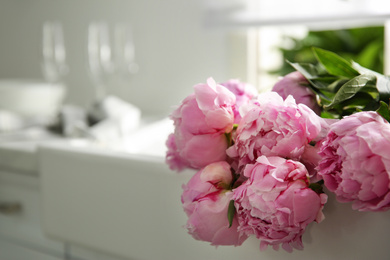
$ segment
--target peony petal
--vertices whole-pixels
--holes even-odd
[[[321,201],[318,195],[313,190],[309,189],[304,189],[298,190],[294,193],[293,203],[294,211],[294,223],[304,223],[308,224],[312,222],[316,219],[321,207]]]
[[[196,168],[201,168],[211,163],[225,160],[226,157],[227,141],[224,135],[205,134],[203,135],[196,135],[187,141],[185,145],[181,150],[180,156],[187,159],[191,167]]]

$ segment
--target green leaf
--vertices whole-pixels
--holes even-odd
[[[371,74],[377,76],[383,76],[383,75],[379,73],[362,66],[360,64],[353,61],[352,62],[352,67],[361,74]]]
[[[361,75],[352,79],[343,85],[335,95],[332,102],[328,105],[325,107],[329,108],[334,106],[355,96],[359,91],[363,91],[369,93],[373,95],[373,99],[375,97],[375,93],[378,93],[378,90],[376,88],[376,77],[372,75]]]
[[[315,88],[320,89],[325,89],[329,91],[334,87],[331,86],[344,79],[340,79],[337,77],[319,77],[317,78],[309,79],[310,82]]]
[[[322,186],[324,182],[323,181],[323,180],[320,181],[315,183],[311,183],[309,184],[309,188],[316,192],[318,194],[324,193],[323,192],[323,186]]]
[[[376,76],[377,80],[376,85],[378,90],[380,94],[380,99],[387,102],[390,98],[390,79],[389,77],[364,67],[359,64],[355,62],[353,62],[352,66],[362,74],[366,74]]]
[[[228,207],[228,211],[227,215],[229,223],[229,229],[232,225],[233,221],[236,210],[235,206],[234,205],[234,200],[231,200]]]
[[[359,72],[355,70],[352,66],[352,64],[343,58],[336,54],[332,52],[318,48],[313,47],[313,51],[317,59],[325,68],[331,75],[343,77],[352,78],[359,75]]]
[[[225,136],[228,146],[229,147],[233,145],[232,133],[231,132],[229,133],[225,133]]]
[[[339,117],[339,115],[337,114],[331,113],[328,111],[322,111],[321,113],[321,117],[324,118],[334,119],[338,119]]]
[[[386,120],[389,122],[390,122],[390,112],[389,107],[385,102],[381,101],[380,102],[380,107],[375,111],[379,114]]]
[[[390,78],[386,76],[382,75],[377,75],[377,88],[380,94],[380,96],[381,100],[388,101],[390,98]]]
[[[347,80],[349,79],[339,79],[337,80],[336,80],[328,86],[328,91],[330,91],[332,93],[337,93],[342,86],[349,81]]]
[[[302,74],[306,79],[310,79],[317,78],[320,74],[320,73],[315,65],[308,63],[294,63],[287,61],[291,66]]]
[[[366,45],[367,46],[363,49],[362,49],[360,53],[359,52],[356,58],[355,58],[358,63],[363,65],[365,67],[372,68],[376,67],[377,60],[375,57],[379,56],[379,54],[383,48],[383,39],[382,39],[380,40],[373,41]]]
[[[347,115],[357,112],[362,111],[374,111],[379,108],[379,103],[377,99],[378,95],[376,96],[371,93],[362,91],[357,93],[353,96],[353,98],[348,99],[334,106],[335,109],[339,111],[339,114],[344,115],[342,116]]]

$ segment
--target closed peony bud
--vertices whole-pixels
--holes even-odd
[[[292,95],[298,104],[304,104],[314,111],[318,115],[322,112],[316,100],[316,96],[314,92],[308,87],[309,82],[306,79],[300,72],[296,71],[285,76],[279,81],[273,87],[272,91],[276,92],[285,99],[290,95]]]
[[[230,186],[232,179],[232,175],[228,162],[217,162],[209,165],[195,174],[186,185],[183,186],[182,201],[184,210],[188,217],[187,226],[188,231],[195,239],[209,242],[213,245],[241,245],[248,236],[238,234],[237,229],[238,224],[236,216],[233,219],[231,228],[228,219],[228,212],[229,204],[232,199],[232,192],[225,188]]]

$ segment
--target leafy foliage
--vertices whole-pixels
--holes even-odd
[[[236,209],[234,205],[234,200],[231,200],[229,203],[228,210],[228,214],[227,214],[229,225],[229,229],[232,225],[233,221],[236,210]]]
[[[390,119],[390,115],[389,109],[384,106],[389,102],[390,92],[390,78],[366,68],[354,62],[349,62],[333,52],[313,47],[313,52],[317,60],[317,64],[297,63],[288,62],[293,68],[302,73],[309,82],[309,87],[317,94],[319,103],[323,110],[322,117],[333,118],[339,118],[360,111],[368,111],[377,110],[385,119]]]
[[[380,104],[380,106],[377,111],[380,115],[388,121],[390,122],[390,112],[388,104],[384,103],[386,102],[381,101]]]
[[[291,43],[291,47],[287,48],[282,47],[278,48],[282,53],[285,59],[301,63],[309,63],[313,64],[318,61],[312,51],[312,47],[316,47],[328,50],[337,54],[343,57],[347,60],[353,60],[363,66],[379,73],[383,73],[384,41],[384,26],[374,26],[372,27],[337,30],[317,31],[309,31],[307,36],[303,39],[299,39],[292,37],[286,37],[286,41]],[[282,76],[294,71],[289,65],[284,63],[282,67],[276,70],[271,72]]]

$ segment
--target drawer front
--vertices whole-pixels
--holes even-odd
[[[43,253],[24,247],[20,246],[16,244],[5,241],[0,239],[0,259],[5,260],[59,260],[63,259],[62,257]]]
[[[120,256],[114,256],[111,254],[103,253],[103,252],[78,246],[73,244],[70,244],[68,248],[67,255],[68,255],[70,259],[79,260],[133,260],[133,259],[118,257]]]
[[[62,243],[52,241],[45,237],[41,228],[41,204],[39,186],[39,181],[37,176],[32,176],[6,171],[0,171],[0,237],[7,240],[36,249],[43,252],[52,252],[55,254],[63,254],[63,247]]]

